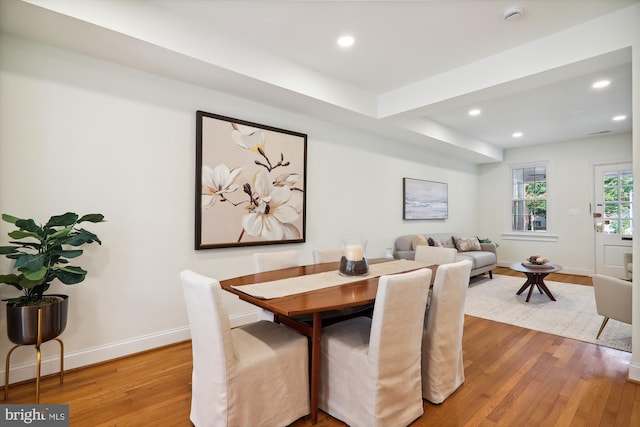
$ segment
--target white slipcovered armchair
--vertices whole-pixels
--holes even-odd
[[[596,340],[598,339],[610,318],[626,323],[632,324],[632,282],[613,277],[596,274],[592,276],[597,313],[605,317],[597,334]]]
[[[632,279],[633,264],[632,259],[632,253],[626,253],[623,255],[624,259],[624,265],[626,277],[628,279]]]

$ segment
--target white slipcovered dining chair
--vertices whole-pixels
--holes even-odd
[[[260,321],[236,328],[230,328],[227,312],[221,297],[223,292],[218,281],[186,269],[180,275],[189,320],[192,342],[193,368],[192,375],[192,396],[190,418],[196,427],[207,426],[285,426],[309,413],[308,342],[305,337],[284,326],[266,321]]]
[[[458,389],[465,379],[462,352],[462,342],[464,322],[464,308],[470,273],[472,264],[470,260],[464,260],[459,262],[440,265],[436,271],[429,308],[424,319],[424,327],[422,345],[422,395],[424,399],[436,404],[441,403],[454,392]]]
[[[618,278],[596,274],[592,277],[597,314],[604,316],[603,321],[595,339],[599,338],[610,318],[626,323],[632,324],[632,282]]]
[[[377,292],[373,318],[357,317],[323,328],[321,346],[321,369],[319,407],[330,415],[343,421],[352,427],[405,426],[423,414],[420,381],[420,355],[423,320],[432,273],[430,269],[421,269],[413,272],[380,277]]]
[[[457,253],[456,248],[436,247],[425,245],[420,245],[416,247],[415,256],[415,260],[428,263],[430,265],[441,265],[455,262]]]
[[[258,273],[266,271],[295,267],[300,265],[300,256],[298,251],[294,250],[285,250],[287,251],[270,252],[254,253],[254,261],[256,270]]]
[[[300,256],[298,251],[294,250],[285,250],[287,251],[266,252],[253,254],[256,273],[300,266]],[[259,319],[272,321],[277,320],[274,314],[263,309],[260,309],[259,314]]]
[[[316,264],[330,262],[339,262],[342,256],[343,250],[340,248],[327,248],[323,249],[314,249],[313,252],[314,261]]]

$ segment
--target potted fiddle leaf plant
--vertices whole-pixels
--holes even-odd
[[[57,279],[64,284],[71,285],[83,282],[88,272],[81,267],[69,265],[69,260],[77,258],[83,254],[83,250],[77,247],[95,242],[101,245],[101,241],[94,233],[76,226],[84,222],[98,223],[104,221],[103,214],[90,214],[80,217],[77,213],[68,212],[62,215],[53,216],[43,225],[39,225],[32,219],[23,219],[2,213],[2,220],[14,225],[16,229],[7,234],[12,240],[8,246],[0,246],[0,254],[14,261],[13,267],[18,273],[0,275],[0,283],[11,286],[22,292],[21,296],[4,300],[7,304],[7,331],[10,339],[13,343],[21,345],[34,344],[55,338],[63,332],[66,326],[68,306],[68,296],[60,294],[45,294],[52,282]],[[38,338],[38,314],[41,310],[40,331]]]

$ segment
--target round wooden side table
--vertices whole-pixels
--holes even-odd
[[[551,273],[562,270],[562,266],[556,264],[548,263],[539,266],[531,265],[523,265],[523,263],[513,263],[508,267],[512,270],[524,273],[527,276],[527,280],[517,292],[516,294],[519,295],[529,287],[529,291],[526,300],[528,303],[530,299],[534,288],[536,286],[540,293],[544,293],[553,301],[557,301],[544,282],[544,277]]]

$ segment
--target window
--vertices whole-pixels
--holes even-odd
[[[633,235],[633,229],[632,207],[633,195],[633,174],[631,170],[625,171],[611,171],[604,173],[603,179],[604,191],[604,232],[610,234]]]
[[[512,183],[513,187],[512,204],[512,231],[525,232],[532,232],[547,231],[547,174],[545,165],[537,165],[528,167],[512,168]]]

